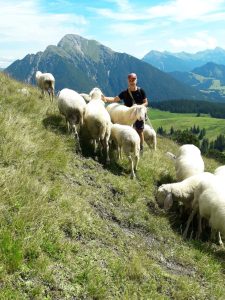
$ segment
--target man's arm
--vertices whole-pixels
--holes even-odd
[[[143,98],[143,104],[142,105],[147,107],[148,105],[148,101],[146,97],[144,100]]]
[[[109,103],[118,102],[120,101],[120,98],[118,96],[114,97],[107,97],[103,96],[103,100],[102,98],[103,101],[108,103],[109,101]]]

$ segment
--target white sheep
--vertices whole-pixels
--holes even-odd
[[[29,90],[27,89],[29,88],[24,87],[20,89],[17,89],[18,93],[19,93],[25,96],[29,96],[30,94]]]
[[[111,128],[111,138],[115,144],[117,148],[117,152],[120,159],[121,159],[122,154],[122,150],[128,158],[130,162],[131,168],[131,178],[135,178],[136,177],[135,172],[137,170],[137,166],[139,161],[140,149],[140,138],[138,134],[135,129],[127,125],[115,124],[113,124]],[[134,156],[134,163],[132,157],[132,156]]]
[[[112,123],[116,123],[124,125],[128,125],[132,126],[137,120],[142,121],[140,120],[144,121],[147,110],[145,106],[141,105],[133,105],[132,107],[128,107],[117,103],[113,103],[108,105],[106,109],[109,113],[112,121]]]
[[[167,155],[174,160],[176,173],[177,180],[180,181],[189,177],[193,175],[198,174],[204,172],[204,162],[201,155],[199,148],[194,145],[190,144],[187,144],[180,147],[177,156],[167,151]]]
[[[174,200],[178,201],[183,203],[185,208],[188,209],[192,208],[192,202],[194,198],[194,193],[196,188],[201,181],[206,178],[207,179],[213,178],[215,176],[212,174],[207,172],[203,172],[203,173],[198,174],[187,178],[180,182],[165,184],[161,185],[158,189],[156,194],[156,198],[158,203],[160,207],[164,207],[165,210],[168,210],[172,205]]]
[[[223,245],[220,235],[220,232],[225,236],[225,201],[224,184],[219,176],[214,175],[210,178],[205,178],[199,183],[194,192],[193,209],[188,219],[186,228],[184,232],[184,236],[186,236],[188,231],[189,226],[195,214],[199,212],[200,219],[199,217],[198,231],[197,236],[199,237],[202,231],[201,223],[201,219],[204,218],[208,220],[212,231],[217,231],[219,234],[218,236],[220,245]]]
[[[155,130],[148,125],[146,123],[144,126],[144,139],[147,144],[151,150],[152,147],[155,151],[156,149],[157,143],[156,134]]]
[[[86,103],[90,102],[91,98],[89,94],[84,93],[80,93],[81,97],[82,96]]]
[[[218,176],[222,177],[224,181],[225,184],[225,165],[223,166],[221,166],[217,168],[214,172],[215,175]]]
[[[100,89],[96,88],[95,88],[89,93],[91,100],[87,105],[84,119],[85,125],[89,133],[92,140],[94,140],[94,153],[96,153],[96,143],[100,142],[103,148],[105,149],[106,153],[106,160],[107,164],[110,161],[109,156],[109,141],[111,130],[111,121],[110,116],[106,109],[105,108],[105,103],[101,100],[102,96],[102,93]]]
[[[43,73],[39,71],[37,71],[35,76],[38,87],[40,88],[42,93],[42,98],[44,95],[46,90],[48,92],[50,99],[50,101],[53,101],[54,92],[55,88],[55,80],[54,76],[50,73]]]
[[[65,88],[59,92],[58,97],[58,106],[60,113],[64,115],[67,123],[68,131],[73,130],[75,134],[76,139],[78,140],[78,145],[79,143],[79,136],[78,134],[80,130],[80,128],[83,124],[84,116],[86,107],[86,103],[84,99],[75,91],[70,89]]]

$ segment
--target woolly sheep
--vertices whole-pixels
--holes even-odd
[[[43,73],[39,71],[37,71],[35,76],[38,87],[40,88],[42,93],[42,98],[44,95],[45,91],[47,91],[49,95],[50,99],[50,101],[53,101],[54,92],[55,88],[55,80],[54,76],[50,73]]]
[[[157,143],[156,134],[155,130],[148,125],[146,123],[144,126],[144,139],[147,144],[151,150],[151,148],[152,146],[155,151],[156,149]]]
[[[121,154],[122,150],[128,158],[130,162],[131,168],[131,178],[135,178],[136,176],[134,171],[136,171],[139,160],[140,150],[140,138],[138,134],[135,129],[127,125],[115,124],[113,124],[111,128],[111,138],[117,147],[117,152],[120,159],[121,159]],[[132,156],[134,156],[134,164],[133,161]]]
[[[28,89],[24,87],[24,88],[19,89],[17,90],[18,92],[19,93],[25,96],[29,96],[30,93]]]
[[[201,181],[206,178],[207,179],[213,178],[215,176],[212,174],[207,172],[203,172],[203,173],[198,174],[187,178],[180,182],[165,184],[161,185],[158,189],[156,194],[156,198],[158,203],[160,207],[164,207],[165,210],[168,210],[172,205],[174,200],[179,201],[183,203],[186,209],[188,209],[192,208],[192,202],[194,198],[194,192],[196,188]]]
[[[223,166],[221,166],[217,168],[214,172],[215,175],[218,176],[222,177],[225,183],[225,165]]]
[[[80,93],[81,97],[82,96],[86,103],[90,102],[91,98],[89,94],[84,93]]]
[[[112,123],[116,123],[124,125],[128,125],[132,126],[137,120],[145,120],[145,116],[147,111],[146,107],[142,105],[134,105],[131,107],[127,107],[127,106],[116,103],[111,103],[113,104],[109,104],[106,109],[109,113],[112,121]]]
[[[212,178],[204,178],[198,185],[195,190],[194,195],[193,206],[193,210],[191,214],[188,219],[186,228],[184,232],[184,236],[186,236],[188,231],[189,226],[195,214],[198,212],[200,216],[199,220],[198,231],[197,237],[199,237],[202,231],[201,224],[201,219],[204,218],[208,220],[210,226],[213,231],[219,231],[219,242],[222,246],[222,241],[220,236],[220,232],[225,236],[225,200],[224,185],[221,178],[218,176],[212,175]]]
[[[111,130],[111,121],[110,116],[106,109],[105,108],[105,103],[101,100],[102,96],[102,93],[100,89],[96,88],[92,89],[89,95],[90,95],[91,101],[87,104],[86,109],[84,120],[85,120],[85,125],[91,137],[94,141],[94,151],[96,154],[96,142],[100,142],[103,148],[105,149],[106,153],[106,161],[108,164],[109,160],[109,141]]]
[[[67,123],[68,129],[68,131],[73,130],[77,139],[79,144],[79,138],[78,133],[80,130],[80,128],[83,124],[84,116],[86,107],[86,103],[82,97],[75,91],[70,89],[64,88],[66,89],[61,90],[58,95],[58,106],[60,113],[64,115]],[[75,126],[78,125],[78,128]]]
[[[175,163],[176,175],[178,181],[180,181],[189,177],[193,175],[198,174],[204,172],[204,162],[201,156],[201,152],[200,152],[199,148],[194,145],[190,144],[187,144],[180,147],[177,156],[167,151],[167,155],[173,159]]]

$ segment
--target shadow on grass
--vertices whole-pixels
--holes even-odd
[[[49,115],[45,118],[42,121],[43,124],[45,128],[50,130],[54,132],[55,133],[59,134],[66,135],[68,134],[67,129],[67,127],[65,123],[65,119],[60,115],[56,115],[53,114]]]
[[[198,218],[199,217],[195,216],[189,228],[188,232],[188,236],[186,240],[184,238],[184,241],[201,252],[215,258],[221,265],[225,274],[225,249],[218,245],[218,240],[212,242],[210,238],[211,234],[211,229],[207,221],[203,220],[202,226],[203,228],[201,236],[199,240],[196,239],[196,235],[198,230]],[[186,212],[181,213],[181,207],[176,203],[172,208],[166,215],[170,223],[172,230],[182,236],[186,226],[186,224],[189,214]]]
[[[158,187],[162,185],[163,184],[165,184],[175,182],[175,179],[168,173],[169,174],[162,173],[159,175],[159,179],[157,180],[156,181],[156,187]]]

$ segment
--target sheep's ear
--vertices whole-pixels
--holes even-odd
[[[137,108],[135,108],[132,113],[131,116],[132,118],[136,116],[137,114]]]
[[[164,201],[164,209],[167,210],[168,210],[172,207],[173,203],[172,193],[168,193]]]
[[[174,154],[170,152],[166,152],[166,154],[170,159],[175,160],[176,159],[176,155],[174,155]]]

